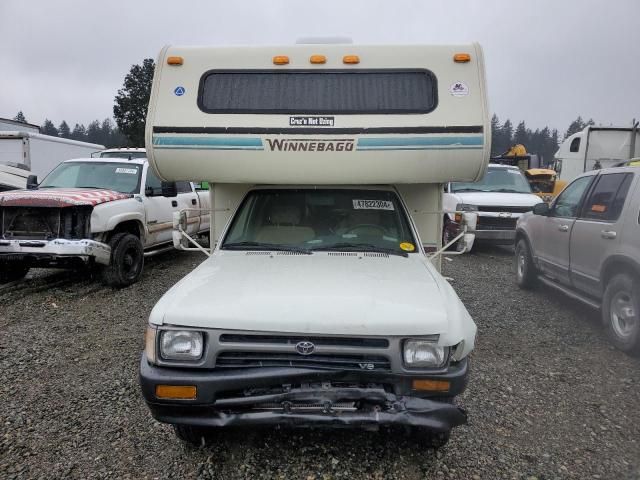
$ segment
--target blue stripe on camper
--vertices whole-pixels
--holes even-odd
[[[159,136],[153,135],[153,141],[154,147],[158,148],[173,149],[205,149],[228,150],[263,150],[264,148],[261,138],[222,137],[204,137],[206,136],[191,137],[179,136],[181,137],[165,136]]]
[[[357,146],[357,150],[418,150],[439,149],[443,150],[456,149],[482,149],[484,144],[482,136],[431,136],[429,137],[399,137],[377,138],[359,138]]]

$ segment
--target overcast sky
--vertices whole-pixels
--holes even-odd
[[[623,125],[640,116],[640,0],[429,0],[415,1],[385,0],[261,1],[115,0],[99,1],[69,0],[0,0],[0,117],[12,118],[21,109],[29,122],[39,124],[48,117],[57,125],[63,119],[72,125],[112,116],[113,99],[131,65],[156,56],[162,45],[290,44],[302,36],[350,36],[355,43],[455,43],[479,41],[485,52],[490,109],[502,119],[523,120],[532,128],[548,125],[563,131],[577,115],[594,118],[597,123]]]

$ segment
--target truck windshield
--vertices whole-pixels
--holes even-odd
[[[517,193],[531,193],[531,188],[525,177],[519,169],[511,168],[489,168],[481,181],[471,183],[467,182],[456,182],[451,184],[451,188],[452,192],[494,192]]]
[[[417,244],[409,224],[405,211],[394,192],[362,189],[274,189],[254,190],[245,198],[234,219],[221,247],[227,250],[255,250],[296,249],[309,253],[315,251],[377,251],[401,255],[417,250]]]
[[[128,194],[138,193],[142,166],[138,164],[91,161],[89,162],[71,162],[59,164],[40,184],[38,188],[95,188],[106,189]]]

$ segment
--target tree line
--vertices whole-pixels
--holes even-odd
[[[495,113],[491,119],[492,139],[492,145],[491,156],[498,156],[508,151],[510,147],[517,144],[521,144],[525,146],[527,152],[541,156],[544,163],[549,165],[553,160],[554,155],[558,149],[560,143],[571,135],[580,131],[589,125],[593,125],[596,123],[591,119],[584,121],[580,115],[571,123],[561,139],[558,130],[547,127],[533,130],[527,127],[524,121],[519,122],[515,128],[509,118],[502,123]]]
[[[40,128],[40,133],[47,135],[74,140],[104,145],[106,148],[129,146],[130,141],[113,122],[111,119],[107,118],[102,121],[94,120],[87,125],[76,123],[72,130],[65,120],[61,121],[57,126],[49,119],[45,119]],[[28,123],[22,111],[20,110],[13,120],[24,123]]]

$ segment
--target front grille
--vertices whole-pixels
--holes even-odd
[[[387,372],[391,370],[390,361],[386,358],[381,356],[365,355],[329,354],[313,354],[305,356],[295,353],[249,352],[226,351],[219,354],[216,360],[216,368],[246,368],[279,367],[317,368],[330,370],[381,371]]]
[[[90,218],[93,207],[83,206],[62,208],[38,207],[18,207],[11,206],[0,209],[0,233],[3,239],[48,240],[59,238],[74,239],[90,238]]]
[[[476,230],[515,230],[517,221],[517,218],[484,217],[479,215],[477,223]]]
[[[531,206],[478,206],[478,211],[485,212],[502,212],[519,213],[523,213],[527,212],[532,211],[533,207]]]
[[[374,348],[388,348],[390,342],[386,339],[379,338],[347,337],[332,337],[310,336],[269,335],[250,334],[222,334],[219,338],[219,343],[241,343],[254,344],[259,343],[264,344],[295,345],[299,342],[304,341],[312,342],[316,346],[336,346],[351,347]]]

